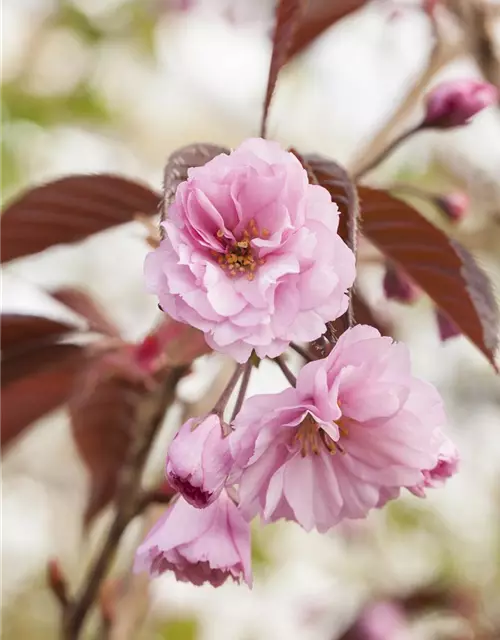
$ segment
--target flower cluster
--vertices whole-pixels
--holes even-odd
[[[355,279],[354,255],[337,233],[339,211],[324,188],[308,183],[307,175],[295,156],[264,140],[249,140],[229,156],[222,154],[201,168],[191,169],[188,180],[180,185],[164,226],[166,236],[160,247],[148,256],[145,270],[150,289],[158,295],[163,310],[204,332],[208,344],[240,362],[228,390],[210,414],[185,422],[170,445],[166,462],[166,477],[178,494],[137,551],[136,569],[158,574],[171,569],[179,580],[219,585],[229,578],[251,584],[250,549],[250,521],[257,516],[264,524],[283,519],[296,522],[306,530],[327,531],[344,520],[360,518],[398,496],[403,488],[422,498],[428,488],[439,486],[457,470],[458,453],[443,431],[446,420],[441,399],[435,388],[411,374],[408,349],[370,326],[356,325],[335,340],[327,356],[307,362],[284,392],[244,397],[252,365],[251,354],[275,358],[285,368],[280,356],[293,341],[308,342],[329,335],[326,324],[345,312],[348,302],[347,291]],[[235,415],[226,423],[223,408],[243,373]]]

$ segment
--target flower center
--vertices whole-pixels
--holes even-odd
[[[341,454],[345,454],[345,449],[339,442],[335,442],[326,432],[314,419],[311,414],[307,414],[303,421],[301,422],[295,435],[295,440],[299,442],[301,447],[300,449],[302,458],[308,455],[319,455],[321,446],[324,446],[331,455],[335,455],[338,450]],[[337,422],[340,432],[345,436],[349,435],[347,427],[342,425],[341,420]]]
[[[231,243],[224,239],[224,231],[221,229],[217,231],[217,236],[226,246],[223,254],[216,251],[211,252],[223,270],[227,271],[230,277],[240,276],[246,274],[247,280],[253,280],[255,272],[258,266],[265,263],[265,259],[257,258],[251,246],[251,241],[256,238],[261,238],[266,239],[269,235],[269,230],[264,228],[260,231],[254,219],[251,219],[249,223],[242,233],[241,239]]]

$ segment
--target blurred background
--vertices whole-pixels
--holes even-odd
[[[500,639],[500,383],[483,356],[461,335],[441,343],[432,306],[424,297],[410,306],[386,300],[382,287],[383,263],[365,267],[362,278],[367,297],[394,325],[394,335],[409,343],[417,372],[437,385],[444,396],[452,432],[462,454],[461,473],[423,501],[408,495],[368,518],[322,536],[285,523],[254,530],[254,591],[231,584],[218,589],[180,584],[168,575],[149,584],[143,576],[120,579],[120,605],[112,638],[192,640],[334,640],[343,636],[352,640]],[[32,185],[71,173],[108,172],[128,176],[160,190],[165,159],[177,147],[196,141],[233,146],[258,132],[270,56],[274,3],[270,0],[2,0],[2,181],[4,202]],[[267,135],[299,150],[320,152],[349,166],[393,113],[427,63],[432,47],[432,28],[421,2],[374,0],[336,24],[291,62],[280,75]],[[43,418],[5,452],[3,462],[2,557],[2,637],[9,640],[57,638],[59,607],[46,586],[47,560],[57,555],[72,585],[77,585],[110,519],[107,512],[87,531],[81,526],[90,480],[73,442],[64,409]],[[144,336],[157,316],[156,301],[143,290],[142,263],[148,249],[142,224],[132,223],[98,235],[77,246],[56,248],[38,256],[16,261],[3,269],[3,309],[62,317],[67,311],[44,293],[45,289],[72,284],[92,293],[130,341]],[[469,127],[444,133],[424,133],[412,139],[367,179],[367,184],[390,185],[397,181],[445,193],[465,190],[471,202],[461,222],[434,220],[473,251],[498,287],[500,280],[500,110],[493,108],[479,115]],[[202,357],[192,374],[180,384],[179,402],[169,414],[148,466],[151,478],[160,475],[165,447],[183,411],[194,411],[207,402],[210,383],[226,365],[220,357]],[[482,70],[465,50],[459,50],[431,81],[455,77],[481,77]],[[135,521],[126,533],[115,570],[116,576],[126,575],[134,548],[147,526]],[[285,388],[279,371],[264,362],[250,385],[253,392]],[[500,3],[491,2],[491,32],[500,52]],[[402,117],[402,126],[417,120],[423,106],[417,99]]]

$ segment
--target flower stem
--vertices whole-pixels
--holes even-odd
[[[310,362],[314,359],[311,354],[308,353],[306,349],[303,348],[295,343],[291,342],[293,343],[290,343],[290,348],[300,355],[302,358],[308,362]]]
[[[285,362],[283,356],[280,355],[274,358],[274,362],[276,362],[287,379],[290,384],[294,387],[296,386],[296,378]]]
[[[212,412],[218,416],[222,422],[225,408],[243,372],[246,365],[244,364],[238,364],[233,374],[217,402],[214,406]]]
[[[239,389],[237,398],[236,402],[231,419],[231,423],[232,422],[240,410],[247,392],[249,382],[251,374],[253,368],[253,364],[251,360],[248,360],[246,364],[244,369],[242,381]]]
[[[404,132],[394,140],[369,162],[358,169],[354,175],[355,180],[358,181],[368,173],[380,164],[387,158],[405,141],[413,135],[421,130],[422,128],[421,124],[420,124]]]

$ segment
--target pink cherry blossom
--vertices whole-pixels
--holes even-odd
[[[221,154],[202,167],[189,169],[188,180],[180,184],[163,226],[166,236],[158,248],[147,256],[145,270],[147,288],[158,296],[162,309],[174,318],[200,329],[213,349],[229,354],[239,362],[246,361],[254,348],[259,357],[274,357],[282,353],[291,341],[309,341],[318,338],[325,331],[325,322],[336,318],[346,310],[348,302],[346,292],[356,277],[354,255],[337,234],[339,212],[326,189],[308,183],[307,173],[293,154],[283,150],[277,143],[260,139],[249,139],[229,155]]]
[[[443,404],[435,388],[411,375],[408,349],[369,326],[359,325],[343,333],[327,358],[307,364],[300,371],[295,388],[289,388],[279,394],[254,396],[247,400],[236,418],[230,439],[234,457],[242,468],[238,476],[240,507],[248,519],[259,514],[266,523],[281,518],[298,521],[307,531],[315,527],[322,533],[346,518],[362,518],[373,508],[396,496],[400,487],[412,487],[422,482],[424,470],[435,469],[445,437],[441,429],[445,422]]]
[[[182,494],[187,502],[196,507],[202,508],[213,502],[221,492],[232,466],[232,458],[229,448],[228,440],[223,435],[221,422],[218,416],[212,414],[203,419],[190,419],[182,426],[169,446],[166,463],[166,473],[169,483]]]
[[[498,101],[498,90],[492,84],[482,81],[470,79],[452,80],[444,82],[433,88],[427,98],[426,113],[423,126],[428,127],[446,128],[460,126],[468,123],[472,117],[487,107]]]
[[[242,578],[250,587],[252,583],[250,540],[250,531],[249,526],[225,490],[215,502],[204,509],[197,509],[191,506],[181,497],[175,500],[149,533],[136,552],[134,568],[136,572],[147,571],[152,576],[160,575],[166,571],[173,571],[177,580],[190,582],[198,586],[206,582],[218,587],[230,578],[239,583]]]
[[[425,497],[425,490],[429,488],[436,488],[441,486],[452,476],[457,472],[459,464],[459,455],[457,449],[449,439],[445,439],[442,444],[438,456],[437,464],[431,469],[423,471],[423,478],[419,484],[409,488],[410,491],[419,497]]]

